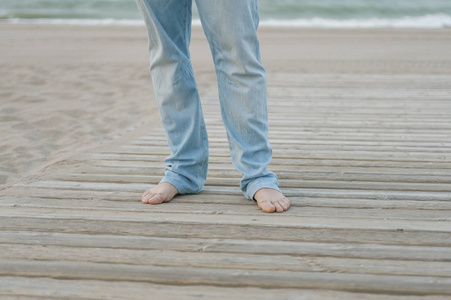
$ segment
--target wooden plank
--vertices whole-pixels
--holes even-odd
[[[379,90],[372,93],[348,94],[349,90],[341,95],[332,95],[328,93],[317,93],[317,92],[310,94],[304,89],[296,91],[291,89],[281,90],[272,89],[268,91],[268,97],[284,101],[282,105],[290,103],[290,100],[298,100],[302,99],[313,100],[318,100],[314,105],[316,107],[323,107],[329,103],[331,107],[350,108],[352,112],[354,108],[370,109],[401,109],[405,108],[405,113],[407,114],[423,104],[427,97],[432,98],[432,102],[430,107],[425,108],[425,111],[433,111],[440,113],[440,109],[444,109],[449,108],[449,103],[447,103],[449,92],[447,91],[440,91],[434,94],[425,95],[418,97],[406,94],[390,95],[389,97],[381,95]],[[279,104],[275,101],[270,101],[269,104]],[[330,101],[331,97],[335,98],[335,102]],[[402,106],[403,102],[407,102],[408,105]],[[304,101],[300,100],[300,104],[302,105]],[[352,106],[355,102],[356,106]]]
[[[117,212],[106,210],[78,209],[74,210],[61,208],[42,208],[20,207],[3,207],[0,216],[7,217],[46,219],[68,219],[130,222],[130,221],[150,223],[160,223],[160,222],[184,224],[203,224],[206,226],[213,224],[223,224],[252,226],[271,227],[298,228],[329,228],[379,230],[433,231],[438,232],[451,232],[451,228],[447,221],[449,218],[439,218],[437,217],[433,220],[410,220],[407,222],[401,219],[379,219],[376,221],[362,217],[358,218],[322,217],[306,216],[301,219],[288,213],[284,215],[276,214],[257,215],[250,218],[246,215],[225,214],[224,212],[213,211],[201,214],[197,213],[159,213],[149,218],[149,210],[152,209],[150,205],[139,211],[130,212],[126,211]],[[257,212],[258,207],[254,207]]]
[[[390,190],[413,191],[428,191],[451,192],[451,185],[448,183],[424,182],[415,182],[383,181],[379,182],[371,179],[364,181],[364,177],[360,180],[355,180],[344,178],[342,179],[338,178],[330,180],[310,179],[287,179],[279,178],[281,188],[296,188],[300,187],[307,188],[326,188],[349,189],[374,190]],[[156,176],[150,175],[125,175],[97,174],[93,175],[89,174],[68,174],[63,176],[57,176],[49,177],[50,180],[59,178],[63,181],[83,184],[84,183],[101,183],[130,184],[151,184],[155,185],[159,183],[161,179],[161,175]],[[211,177],[206,180],[206,185],[239,187],[240,177],[231,178]]]
[[[292,87],[288,88],[281,88],[269,87],[268,92],[271,96],[268,102],[273,105],[279,104],[278,100],[283,100],[284,104],[289,103],[294,101],[298,101],[300,105],[311,104],[316,100],[314,104],[321,107],[328,103],[332,107],[338,106],[347,107],[356,104],[357,107],[367,108],[378,107],[390,107],[400,109],[406,108],[405,114],[420,106],[426,100],[431,104],[428,108],[431,110],[436,108],[449,107],[448,96],[451,90],[447,89],[438,89],[434,91],[428,90],[424,90],[425,94],[420,96],[408,93],[404,93],[404,91],[414,92],[414,90],[405,90],[401,92],[393,89],[386,92],[391,94],[388,96],[384,95],[382,90],[362,90],[351,93],[351,90],[340,89],[314,88],[316,89],[296,88]]]
[[[3,244],[0,256],[0,260],[25,260],[87,262],[116,264],[147,265],[187,267],[194,266],[204,268],[266,270],[274,270],[312,272],[346,273],[363,274],[421,276],[451,277],[451,262],[435,262],[358,259],[308,256],[298,257],[273,253],[264,255],[258,254],[192,252],[184,251],[140,249],[121,249],[59,246]]]
[[[336,149],[332,149],[314,149],[314,152],[302,149],[296,149],[280,151],[274,151],[273,158],[280,158],[282,157],[295,159],[299,157],[320,158],[318,157],[337,158],[355,160],[359,159],[380,160],[418,161],[440,161],[443,163],[451,164],[451,157],[448,153],[442,154],[428,152],[410,151],[412,152],[392,151],[360,150],[357,152],[340,148]],[[156,147],[156,146],[151,149],[147,147],[133,148],[122,147],[122,148],[115,150],[106,150],[101,153],[107,154],[133,154],[137,155],[150,153],[162,155],[163,154],[169,154],[167,147]],[[215,154],[228,157],[230,154],[229,149],[223,148],[225,149],[216,149]]]
[[[94,263],[14,260],[0,262],[0,275],[7,276],[40,277],[46,276],[59,279],[78,279],[111,280],[146,282],[165,284],[169,282],[174,285],[205,285],[237,287],[292,288],[320,288],[348,291],[416,295],[432,294],[445,295],[451,295],[451,278],[419,276],[409,276],[358,274],[315,273],[301,272],[253,270],[196,268],[192,267],[168,267]]]
[[[414,88],[408,85],[402,86],[380,86],[376,88],[370,86],[354,84],[354,88],[350,89],[348,85],[332,86],[320,85],[320,87],[316,86],[306,86],[304,82],[299,84],[284,84],[268,85],[267,90],[273,92],[297,94],[301,96],[304,94],[326,95],[329,99],[333,99],[333,96],[338,95],[349,96],[350,99],[357,98],[360,103],[360,98],[365,95],[391,99],[404,96],[407,100],[411,98],[424,100],[428,96],[433,99],[445,97],[449,94],[450,91],[449,86],[444,85],[436,86],[432,89],[429,85],[422,88]],[[373,105],[378,103],[376,101]]]
[[[400,175],[404,176],[413,175],[421,175],[426,177],[431,176],[436,176],[439,178],[451,176],[451,169],[419,168],[399,167],[378,166],[370,165],[364,166],[357,164],[346,166],[344,162],[335,161],[329,165],[325,164],[287,165],[278,165],[271,163],[270,166],[271,170],[276,171],[279,177],[284,176],[284,174],[292,172],[296,173],[309,174],[328,173],[359,174],[394,175]],[[158,173],[165,168],[163,162],[128,160],[95,160],[82,168],[79,173],[99,173],[95,170],[111,170],[119,173],[123,170],[130,173],[135,172],[139,174],[139,172],[150,172]],[[235,168],[230,164],[226,162],[221,163],[218,161],[209,163],[209,174],[226,174],[233,173],[238,174]]]
[[[157,284],[146,282],[114,281],[113,285],[111,281],[65,279],[21,277],[4,276],[0,278],[0,294],[4,300],[15,299],[50,299],[108,299],[113,297],[119,299],[129,299],[133,294],[133,299],[149,299],[149,295],[156,299],[174,300],[185,299],[189,300],[202,298],[216,300],[228,298],[248,300],[249,299],[266,299],[271,300],[276,298],[283,299],[338,299],[375,300],[380,299],[380,295],[319,289],[273,289],[249,287],[223,287],[199,285],[195,286],[182,286],[162,284]],[[425,300],[442,300],[444,295],[427,295],[420,297]],[[400,295],[393,296],[385,294],[383,299],[392,300],[400,300]]]
[[[328,150],[331,148],[344,151],[352,151],[352,150],[360,152],[371,151],[377,150],[381,152],[387,152],[392,153],[407,151],[411,151],[417,153],[430,153],[439,156],[443,153],[449,153],[451,147],[434,146],[426,147],[421,147],[417,145],[414,147],[406,147],[401,145],[391,146],[382,146],[370,145],[366,146],[352,145],[344,145],[339,142],[328,144],[318,144],[312,145],[308,144],[288,143],[275,143],[271,141],[273,147],[277,148],[279,152],[291,151],[296,150],[301,150],[305,151],[310,150]],[[144,151],[148,152],[155,147],[162,147],[166,148],[168,146],[161,143],[161,145],[134,145],[133,147],[123,148],[121,150],[129,150],[128,153],[140,153]],[[224,142],[221,144],[210,144],[210,150],[212,154],[221,154],[224,149],[228,148],[228,144]],[[139,152],[134,152],[133,149],[139,149]]]
[[[321,139],[317,137],[314,139],[309,138],[306,134],[295,134],[283,132],[275,132],[272,130],[274,137],[270,136],[271,144],[282,146],[285,144],[292,145],[296,144],[307,145],[334,145],[338,144],[343,145],[355,145],[378,146],[378,145],[391,146],[428,147],[444,147],[448,148],[451,147],[451,143],[444,141],[403,141],[399,141],[367,140],[358,140],[338,139],[331,137],[326,139],[324,137]],[[156,137],[152,137],[151,139],[138,139],[131,142],[129,146],[140,146],[167,145],[166,139],[156,139]],[[209,146],[216,146],[228,144],[225,133],[220,132],[216,136],[209,137]],[[223,135],[225,137],[219,137]]]
[[[309,112],[316,116],[321,116],[322,114],[326,114],[330,115],[332,110],[335,113],[353,114],[354,116],[349,119],[357,119],[357,115],[367,115],[372,118],[382,118],[385,113],[389,114],[393,114],[394,111],[399,111],[404,109],[403,116],[408,116],[411,114],[415,117],[426,120],[431,119],[435,114],[437,117],[436,121],[443,120],[443,128],[446,128],[446,114],[443,113],[444,110],[448,110],[450,106],[444,105],[437,105],[427,108],[413,107],[409,109],[408,107],[384,106],[377,107],[367,106],[368,107],[363,106],[359,103],[351,103],[338,106],[339,103],[329,104],[328,103],[316,104],[319,102],[324,102],[322,97],[309,96],[310,103],[305,103],[299,101],[299,97],[287,95],[282,95],[277,99],[281,102],[269,102],[268,108],[270,116],[276,116],[285,115],[292,117],[299,116],[299,120]],[[215,116],[215,115],[209,112],[205,112],[209,119]],[[418,112],[421,108],[424,114],[419,114]],[[432,123],[424,128],[431,128]],[[383,121],[390,122],[387,117]],[[337,99],[337,102],[342,102],[342,99]],[[406,127],[401,124],[401,128],[408,128]],[[384,125],[379,128],[386,128]],[[286,112],[289,107],[290,110]],[[357,104],[354,106],[351,104]]]
[[[393,186],[404,186],[406,191],[414,182],[416,190],[425,190],[432,191],[437,188],[441,187],[446,190],[451,181],[451,175],[442,175],[438,176],[430,175],[408,175],[363,173],[353,172],[318,172],[314,173],[306,172],[285,171],[277,174],[281,184],[286,187],[290,187],[290,183],[294,187],[302,187],[304,182],[316,180],[322,182],[337,181],[343,184],[342,187],[346,188],[348,180],[362,188],[369,184],[373,186],[383,182],[387,189],[394,189]],[[91,172],[58,174],[46,176],[49,180],[54,180],[92,182],[119,182],[142,183],[159,181],[164,174],[164,169],[148,170],[130,169],[126,173],[122,168],[117,174],[113,168],[105,169],[98,168],[96,172],[91,168]],[[220,185],[221,180],[228,185],[235,185],[241,178],[241,174],[235,170],[227,171],[212,171],[207,179],[210,185]],[[451,190],[451,187],[447,189]]]
[[[69,201],[73,206],[80,205],[86,207],[86,201],[89,201],[89,207],[101,207],[105,208],[112,207],[128,207],[132,203],[141,205],[141,198],[142,192],[97,192],[78,190],[50,190],[38,188],[17,188],[13,189],[9,189],[7,195],[0,197],[0,202],[6,205],[16,206],[25,205],[33,203],[40,203],[43,205],[47,202],[54,204]],[[436,210],[445,211],[451,209],[451,202],[447,201],[417,200],[389,199],[368,199],[355,197],[351,198],[345,197],[341,198],[327,197],[329,198],[315,197],[290,197],[291,207],[343,208],[364,209],[378,209],[391,210],[396,209],[419,210],[419,214],[426,210]],[[206,205],[213,204],[236,205],[242,206],[249,205],[255,205],[254,201],[246,201],[242,195],[221,195],[220,199],[216,195],[202,193],[194,195],[178,195],[173,203],[182,204],[191,204]]]
[[[290,148],[299,149],[327,149],[331,147],[336,147],[342,149],[351,149],[353,146],[355,150],[364,150],[371,149],[383,151],[408,151],[436,153],[444,152],[451,149],[451,144],[437,142],[435,143],[427,141],[402,142],[386,141],[382,142],[360,141],[313,140],[301,138],[295,140],[291,139],[280,139],[270,138],[271,145],[276,148],[282,150]],[[149,142],[135,141],[133,144],[126,147],[132,149],[137,148],[150,150],[152,146],[163,147],[167,147],[167,143],[164,141],[155,141]],[[215,138],[209,138],[209,147],[211,150],[222,149],[229,146],[227,140]],[[212,139],[218,139],[218,141],[212,141]]]
[[[377,122],[383,124],[373,125],[369,124],[369,125],[359,123],[355,124],[349,123],[344,123],[343,125],[335,124],[335,122],[326,123],[323,121],[319,121],[315,122],[311,121],[306,122],[299,117],[296,121],[292,120],[269,120],[269,126],[276,126],[285,127],[290,126],[295,128],[298,127],[303,129],[303,130],[312,128],[317,131],[324,129],[330,129],[338,131],[345,129],[364,132],[366,128],[370,128],[369,132],[380,132],[388,130],[394,126],[399,126],[399,127],[411,130],[415,130],[418,125],[414,126],[412,125],[408,126],[406,125],[402,126],[398,124],[385,124],[381,122]],[[449,125],[445,123],[445,125],[436,124],[432,124],[427,126],[423,126],[420,128],[432,131],[437,131],[442,134],[449,139]],[[299,115],[294,113],[292,111],[293,115]],[[377,127],[377,130],[373,129]]]
[[[45,199],[51,199],[55,200],[62,199],[79,199],[92,201],[93,200],[102,199],[112,201],[121,201],[125,202],[138,199],[140,199],[143,191],[132,192],[106,191],[79,190],[67,189],[53,189],[37,188],[20,186],[13,186],[0,192],[0,201],[9,197],[16,198],[17,201],[25,200],[30,197]]]
[[[152,222],[134,220],[128,221],[84,219],[39,218],[27,217],[25,224],[21,219],[13,217],[3,217],[0,221],[2,230],[52,232],[107,234],[114,234],[121,235],[128,234],[144,236],[175,237],[191,237],[216,238],[233,237],[237,239],[257,240],[261,239],[285,241],[315,241],[329,243],[333,242],[352,243],[366,243],[379,244],[402,245],[443,246],[448,248],[451,244],[449,232],[405,230],[403,227],[391,230],[384,230],[357,228],[352,229],[336,227],[286,227],[268,226],[233,224],[211,224],[207,226],[203,223],[197,223],[161,221],[157,218],[152,217],[150,211],[148,220],[157,219]],[[13,237],[8,242],[18,239]]]
[[[282,167],[286,170],[297,170],[301,167],[312,166],[354,168],[364,169],[369,168],[379,168],[412,170],[413,169],[424,169],[431,172],[435,170],[442,171],[447,171],[451,169],[451,164],[430,162],[401,162],[397,161],[357,160],[355,161],[343,159],[302,158],[301,156],[295,159],[283,158],[273,158],[268,167],[273,168]],[[112,165],[127,165],[128,163],[136,165],[142,164],[144,167],[148,164],[154,166],[156,162],[163,167],[162,163],[166,156],[155,156],[151,154],[145,155],[138,155],[101,154],[92,156],[90,159],[98,159],[92,164],[101,165],[105,164]],[[217,168],[227,168],[232,169],[230,157],[224,157],[210,156],[209,166]]]
[[[378,142],[396,142],[398,143],[420,141],[418,142],[433,142],[446,141],[445,138],[449,137],[450,133],[432,131],[428,129],[417,128],[413,130],[409,128],[391,128],[389,131],[376,128],[363,128],[358,131],[347,128],[341,128],[339,130],[320,128],[322,129],[306,126],[309,124],[304,124],[299,130],[287,132],[285,127],[278,126],[269,128],[269,136],[274,135],[274,137],[280,137],[291,138],[295,140],[304,138],[312,141],[317,140],[337,140],[357,142],[360,141],[374,141],[376,136]],[[219,120],[215,120],[206,118],[206,121],[211,121],[207,126],[208,132],[211,138],[226,139],[223,123]],[[156,137],[161,140],[165,140],[159,134],[151,135],[142,137],[138,140],[151,141]],[[300,116],[294,117],[287,116],[287,119],[295,118],[299,120]],[[330,119],[332,116],[324,115],[323,120],[326,116]],[[270,116],[270,122],[273,120]]]
[[[405,85],[410,89],[414,90],[433,89],[449,89],[450,76],[446,74],[428,74],[427,76],[416,74],[365,74],[363,77],[362,74],[355,75],[349,74],[303,74],[294,72],[280,73],[268,72],[269,86],[284,87],[290,87],[294,86],[310,88],[319,88],[331,89],[340,88],[349,89],[350,87],[359,89],[381,89],[398,90],[401,84]],[[218,94],[215,91],[209,90],[205,96]]]
[[[275,151],[275,155],[272,160],[272,164],[280,164],[281,159],[285,160],[285,165],[290,163],[294,164],[298,163],[302,160],[335,160],[358,161],[371,161],[376,165],[386,165],[386,163],[394,161],[400,163],[399,165],[406,164],[412,166],[417,166],[426,163],[426,164],[435,163],[442,166],[441,168],[451,168],[451,160],[446,156],[442,156],[434,154],[427,155],[424,153],[411,156],[405,153],[390,153],[385,156],[381,154],[376,157],[372,157],[369,153],[363,153],[357,154],[353,157],[349,152],[347,156],[343,153],[333,152],[332,150],[328,151],[321,151],[311,152],[300,150],[298,151],[291,151],[290,153]],[[150,151],[139,153],[133,153],[126,151],[112,151],[108,153],[105,152],[103,158],[113,155],[122,157],[122,159],[128,159],[134,156],[134,160],[142,160],[144,161],[149,157],[156,155],[165,155],[161,153],[149,153]],[[215,155],[211,157],[213,159],[219,156],[225,157],[228,162],[230,154],[224,151],[220,153],[215,153]],[[152,161],[162,161],[154,158]]]
[[[270,89],[270,98],[268,102],[269,106],[276,106],[283,101],[282,106],[295,102],[299,103],[299,106],[306,106],[310,105],[316,107],[324,107],[327,105],[332,108],[339,107],[344,107],[368,109],[375,108],[393,108],[393,110],[403,110],[404,114],[414,113],[418,112],[416,108],[421,107],[422,103],[427,99],[430,105],[425,111],[436,111],[437,114],[444,113],[437,109],[449,107],[448,99],[449,90],[443,90],[435,92],[435,94],[424,95],[417,97],[410,95],[409,96],[400,94],[395,95],[396,91],[393,91],[393,95],[387,96],[381,95],[381,91],[374,91],[371,93],[362,93],[348,94],[348,91],[340,90],[332,91],[335,92],[341,92],[344,94],[339,94],[331,95],[330,91],[326,91],[322,93],[317,90],[311,93],[306,89],[298,89],[298,93],[290,89]]]
[[[343,218],[364,218],[376,220],[381,219],[388,220],[392,219],[413,220],[451,220],[451,206],[449,210],[443,209],[415,210],[409,207],[394,209],[392,206],[391,209],[367,206],[367,209],[356,208],[349,202],[350,206],[345,208],[316,206],[309,207],[299,203],[293,203],[290,209],[290,216],[305,217],[326,217],[331,216]],[[97,200],[93,201],[89,200],[60,199],[18,198],[20,199],[8,198],[0,198],[0,207],[46,208],[54,208],[75,210],[80,209],[99,210],[100,212],[104,210],[120,212],[140,212],[145,208],[137,196],[134,202]],[[253,202],[240,199],[234,203],[229,203],[226,201],[210,203],[201,202],[183,202],[183,196],[178,196],[174,201],[175,205],[160,205],[152,207],[152,213],[183,213],[189,211],[195,214],[210,214],[215,213],[235,215],[246,215],[250,217],[259,215],[260,212],[249,208],[249,206],[256,206]]]
[[[319,100],[316,104],[320,107],[326,104],[331,104],[332,107],[342,104],[342,107],[346,107],[356,103],[358,108],[389,108],[402,109],[402,103],[408,102],[405,106],[407,112],[421,105],[428,97],[432,100],[431,105],[427,110],[431,110],[449,107],[449,103],[447,103],[449,92],[448,90],[442,90],[433,92],[429,91],[424,95],[418,96],[411,93],[400,93],[396,91],[391,91],[391,96],[385,96],[378,90],[353,93],[349,90],[345,92],[344,90],[328,91],[321,92],[317,90],[310,91],[303,88],[297,90],[293,88],[285,89],[268,89],[268,95],[270,99],[283,100],[284,104],[289,103],[289,99],[298,100],[302,104],[302,99],[311,100]],[[273,100],[268,103],[278,103]],[[331,98],[337,101],[330,101]],[[337,94],[341,92],[343,94]]]
[[[339,198],[343,197],[350,198],[384,199],[402,199],[423,201],[438,200],[449,201],[451,198],[451,193],[447,192],[434,192],[412,191],[371,190],[361,190],[329,189],[285,188],[284,187],[283,192],[287,197],[293,196],[308,197],[324,197]],[[208,186],[205,189],[205,193],[209,192]],[[215,187],[211,190],[218,190],[219,188]]]
[[[283,100],[282,107],[295,102],[302,106],[306,106],[323,107],[328,106],[332,108],[338,107],[351,108],[355,107],[364,109],[379,108],[392,108],[398,110],[404,109],[404,114],[414,113],[418,112],[416,108],[420,107],[427,97],[429,97],[428,102],[431,104],[426,111],[436,111],[437,114],[444,114],[438,109],[449,107],[448,99],[449,90],[441,90],[434,94],[424,95],[420,97],[401,95],[391,95],[388,97],[381,95],[380,91],[375,91],[372,93],[348,94],[348,91],[344,91],[336,90],[344,93],[340,94],[331,95],[329,90],[321,94],[318,90],[310,94],[308,90],[304,89],[299,89],[298,95],[290,89],[271,89],[270,95],[272,99],[269,99],[268,104],[275,107]]]
[[[304,144],[300,145],[296,142],[290,143],[288,141],[279,144],[277,141],[271,141],[272,146],[278,148],[279,152],[286,151],[297,150],[299,149],[304,151],[311,150],[327,150],[332,147],[335,149],[342,151],[353,151],[357,152],[374,151],[393,153],[400,152],[428,153],[432,153],[438,155],[447,154],[451,152],[451,147],[436,146],[426,147],[421,147],[417,145],[415,147],[411,147],[399,145],[395,146],[365,145],[344,145],[339,143],[333,144],[318,145]],[[163,143],[156,143],[152,145],[132,145],[121,147],[120,149],[125,151],[126,150],[132,153],[136,150],[137,151],[147,153],[152,149],[156,147],[167,147],[167,145]],[[228,145],[225,140],[223,144],[210,143],[209,147],[211,151],[216,151],[221,154],[224,149],[228,149]]]
[[[325,76],[323,78],[316,80],[311,80],[311,78],[305,78],[305,81],[299,81],[293,80],[287,76],[287,78],[271,81],[267,89],[280,90],[309,90],[321,93],[327,93],[333,90],[333,94],[339,91],[343,93],[351,89],[351,94],[360,93],[358,92],[365,93],[369,91],[381,93],[384,95],[391,95],[390,91],[394,93],[404,92],[411,93],[417,96],[423,95],[418,91],[427,92],[451,91],[448,83],[442,82],[443,78],[438,78],[436,83],[429,82],[426,84],[423,82],[418,82],[418,86],[412,86],[411,81],[395,81],[390,82],[375,80],[370,84],[368,82],[355,79],[345,78],[340,78],[333,82]],[[394,82],[405,83],[404,87]],[[387,75],[387,79],[393,77]],[[349,89],[350,84],[353,88]],[[414,81],[420,81],[418,78]]]
[[[392,74],[383,78],[376,78],[369,74],[365,74],[364,78],[351,78],[347,76],[342,77],[342,76],[333,77],[325,74],[322,78],[314,78],[312,73],[302,79],[298,78],[294,81],[288,74],[284,74],[283,78],[273,78],[272,73],[269,78],[270,82],[267,88],[302,88],[318,90],[318,86],[323,90],[337,90],[347,91],[351,86],[353,91],[382,90],[395,91],[399,91],[402,86],[398,85],[402,82],[409,91],[438,90],[450,90],[449,86],[446,82],[445,78],[450,78],[445,76],[441,77],[437,77],[436,82],[426,79],[426,82],[421,82],[421,79],[417,77],[407,79],[407,76],[401,80]],[[213,91],[209,91],[206,95],[213,94]],[[369,78],[374,78],[370,84]],[[415,81],[415,85],[410,84]],[[299,75],[301,74],[293,73],[295,75]]]
[[[361,85],[363,82],[372,87],[383,86],[388,86],[394,88],[399,88],[399,83],[407,84],[410,87],[415,88],[435,86],[440,86],[449,87],[449,80],[451,80],[451,76],[448,74],[428,74],[426,77],[425,74],[406,73],[398,74],[380,74],[376,73],[364,74],[349,73],[321,74],[315,74],[296,72],[272,72],[268,74],[271,84],[282,85],[288,85],[299,84],[309,86],[314,83],[320,86],[336,86]],[[429,35],[430,31],[425,31],[424,34]],[[348,36],[349,33],[344,32],[343,35]],[[215,93],[215,91],[208,91],[211,93]],[[448,33],[443,32],[443,36]],[[335,36],[337,32],[332,33]],[[402,34],[407,34],[407,32],[403,32]],[[416,32],[414,36],[418,36]],[[434,35],[437,37],[436,32]]]
[[[259,239],[228,239],[223,235],[218,238],[201,238],[177,234],[175,232],[171,235],[139,234],[140,228],[136,228],[135,232],[125,234],[123,230],[131,231],[125,222],[124,229],[106,234],[101,227],[97,232],[87,233],[80,233],[80,228],[74,228],[71,234],[59,232],[26,232],[0,231],[0,241],[7,244],[48,245],[55,245],[73,247],[98,247],[128,249],[136,249],[184,251],[218,253],[240,253],[270,255],[276,253],[280,255],[327,257],[337,257],[348,258],[393,260],[450,262],[449,248],[438,246],[432,246],[398,245],[350,243],[326,242],[322,243],[317,241],[310,242],[298,241],[290,241]],[[265,232],[261,232],[260,236],[264,236]],[[173,226],[173,230],[179,227]]]
[[[320,167],[284,168],[280,167],[277,173],[278,179],[290,179],[303,178],[308,179],[321,178],[325,179],[342,178],[347,178],[352,180],[365,179],[376,179],[379,181],[389,181],[396,180],[402,182],[431,182],[442,183],[451,181],[451,170],[430,170],[416,169],[418,170],[395,169],[391,168],[389,172],[386,168],[340,168],[333,166],[318,166]],[[144,165],[140,163],[131,162],[133,167],[125,163],[113,164],[98,164],[85,166],[81,169],[79,169],[77,175],[81,174],[100,175],[104,174],[127,175],[164,175],[164,165],[149,163]],[[241,177],[241,173],[235,170],[233,166],[224,167],[223,165],[219,165],[211,164],[208,169],[208,176],[225,178],[232,177]],[[274,171],[274,165],[270,168]]]
[[[142,192],[103,192],[95,191],[35,188],[14,187],[8,189],[4,196],[0,196],[0,205],[18,206],[39,203],[43,205],[46,203],[58,204],[68,202],[73,206],[79,205],[83,207],[101,207],[105,208],[112,207],[130,207],[130,204],[135,205],[141,205],[141,198]],[[385,211],[396,209],[419,210],[420,215],[425,210],[438,210],[445,211],[451,209],[451,201],[418,200],[388,199],[349,197],[329,197],[325,198],[321,197],[290,197],[291,207],[310,207],[368,209],[384,209]],[[219,198],[215,195],[204,193],[192,195],[178,195],[174,201],[177,205],[184,204],[204,205],[215,204],[234,205],[243,206],[250,205],[255,206],[254,202],[245,200],[242,195],[223,195]],[[85,202],[89,201],[89,205]]]
[[[294,196],[311,197],[326,197],[339,198],[343,197],[356,198],[397,199],[420,200],[426,201],[431,200],[442,201],[449,201],[451,198],[451,192],[407,191],[400,191],[383,189],[379,190],[369,190],[335,189],[331,188],[325,189],[293,188],[282,188],[283,193],[288,197]],[[85,182],[59,181],[50,181],[36,181],[29,183],[18,183],[14,185],[17,187],[30,187],[35,188],[60,189],[86,190],[116,192],[142,192],[156,185],[147,184],[125,183],[107,183]],[[238,187],[224,186],[205,186],[203,193],[221,195],[225,194],[234,195],[241,195],[242,193]]]

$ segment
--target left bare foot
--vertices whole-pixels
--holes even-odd
[[[273,189],[267,188],[262,188],[255,193],[254,198],[257,202],[258,206],[260,207],[263,212],[282,212],[287,210],[290,206],[290,201],[282,194],[278,191]]]

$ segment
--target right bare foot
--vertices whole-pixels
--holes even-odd
[[[178,194],[178,190],[171,184],[166,182],[164,182],[159,184],[154,188],[150,189],[143,193],[142,198],[142,202],[148,204],[159,204],[164,202],[168,202],[174,198],[174,196]]]

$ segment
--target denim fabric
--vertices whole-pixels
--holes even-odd
[[[268,131],[266,93],[266,74],[261,64],[259,45],[256,32],[259,23],[257,0],[196,0],[202,26],[210,46],[216,70],[222,119],[226,129],[233,164],[243,175],[240,186],[243,193],[248,199],[253,199],[254,194],[263,187],[279,190],[277,176],[265,168],[272,158],[272,150],[267,137]],[[190,58],[189,48],[191,32],[191,18],[192,0],[135,0],[146,25],[149,41],[150,69],[162,122],[167,134],[168,143],[172,154],[165,159],[166,169],[162,182],[169,182],[176,187],[180,194],[197,193],[203,190],[208,168],[208,138],[202,112],[201,104]]]

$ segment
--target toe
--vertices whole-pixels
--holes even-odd
[[[142,202],[144,203],[148,203],[148,200],[150,196],[151,198],[152,190],[148,190],[146,191],[142,194]]]
[[[148,199],[148,203],[151,204],[159,204],[163,202],[164,202],[165,198],[161,194],[157,193],[158,194],[155,194],[151,197]]]
[[[153,197],[155,195],[151,193],[144,193],[142,197],[142,202],[145,203],[149,203],[149,199]]]
[[[283,212],[284,210],[284,209],[280,203],[279,202],[275,202],[272,204],[274,204],[276,212]]]
[[[281,200],[277,202],[279,203],[278,204],[282,207],[284,211],[288,209],[289,206],[285,201]]]
[[[291,202],[288,198],[284,197],[283,200],[284,204],[285,203],[287,207],[287,209],[291,206]]]
[[[284,203],[284,207],[286,211],[291,205],[290,201],[285,197],[283,198],[282,198],[281,202]]]
[[[263,201],[258,202],[258,206],[260,207],[262,211],[267,212],[273,212],[277,209],[276,208],[270,201],[266,200],[261,200]]]

